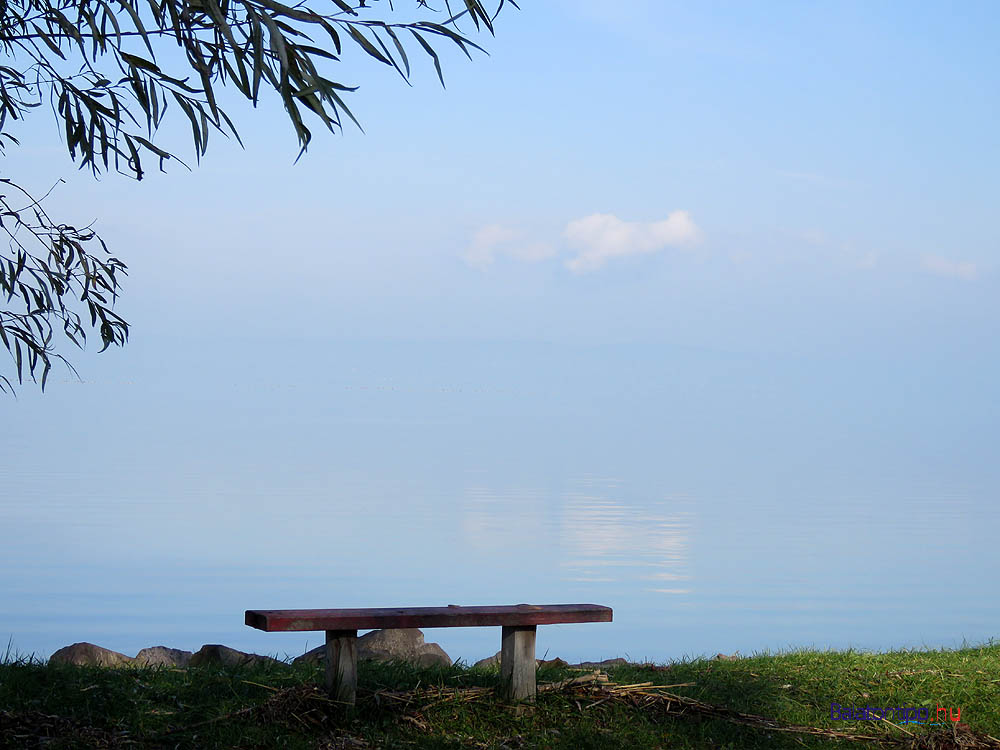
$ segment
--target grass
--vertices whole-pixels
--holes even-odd
[[[419,669],[400,664],[361,663],[359,675],[359,703],[353,713],[327,701],[316,687],[323,678],[317,666],[261,665],[233,668],[137,668],[107,669],[44,664],[10,655],[0,665],[0,748],[279,748],[320,750],[378,748],[515,750],[525,748],[578,750],[632,748],[917,748],[1000,747],[1000,648],[992,645],[945,651],[906,651],[887,653],[800,651],[727,660],[691,660],[666,666],[629,665],[607,670],[610,681],[620,686],[647,683],[678,686],[655,692],[648,687],[618,688],[593,682],[541,692],[534,706],[505,706],[487,689],[496,684],[496,672],[462,667]],[[942,715],[945,727],[866,721],[835,721],[830,718],[831,701],[846,706],[901,706],[961,709],[960,727]],[[563,681],[586,673],[548,666],[539,671],[539,684]],[[832,731],[873,738],[852,741],[818,733]],[[653,697],[658,692],[676,696],[669,699]]]

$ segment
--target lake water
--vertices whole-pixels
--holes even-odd
[[[91,382],[53,382],[43,397],[26,388],[1,407],[9,425],[0,438],[0,516],[3,520],[0,636],[19,652],[43,655],[82,639],[131,654],[158,643],[191,650],[213,641],[263,653],[298,653],[319,643],[322,634],[263,634],[243,626],[244,608],[273,608],[589,602],[614,607],[614,623],[542,627],[538,651],[571,660],[620,656],[665,661],[686,656],[806,647],[949,647],[985,641],[999,632],[998,414],[989,370],[877,353],[847,362],[821,356],[781,357],[636,343],[613,347],[496,343],[329,343],[300,352],[254,341],[210,346],[176,342],[101,361]],[[500,648],[497,629],[427,630],[454,659],[477,660]]]

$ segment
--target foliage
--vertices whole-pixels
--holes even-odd
[[[4,294],[8,305],[16,300],[18,309],[0,309],[0,339],[14,359],[18,381],[22,381],[25,368],[32,377],[41,368],[41,385],[43,389],[54,357],[73,367],[63,356],[53,351],[54,322],[72,342],[81,347],[86,339],[84,320],[70,305],[78,299],[85,304],[91,325],[98,327],[103,344],[102,351],[112,344],[124,345],[128,335],[128,324],[111,309],[120,288],[119,276],[125,273],[125,265],[114,256],[103,259],[88,252],[85,243],[98,243],[107,256],[105,244],[89,227],[81,229],[54,222],[37,202],[8,179],[0,179],[0,184],[22,196],[28,203],[12,205],[13,199],[0,192],[0,225],[9,237],[10,256],[0,252],[0,293]],[[8,377],[0,376],[0,391],[14,392]]]
[[[328,70],[353,48],[398,72],[405,81],[411,76],[408,49],[429,56],[443,85],[444,81],[436,43],[455,44],[467,57],[480,48],[459,27],[463,18],[478,31],[494,32],[494,21],[508,0],[497,0],[492,12],[479,0],[443,0],[445,7],[435,10],[424,0],[416,0],[415,19],[396,21],[370,15],[380,0],[301,0],[290,6],[276,0],[5,0],[0,7],[0,154],[18,142],[10,128],[47,102],[60,124],[70,157],[95,174],[112,169],[141,180],[150,157],[162,169],[166,161],[178,158],[158,141],[157,131],[170,110],[179,111],[190,125],[195,157],[201,160],[213,130],[240,139],[236,127],[218,100],[223,89],[237,92],[256,107],[264,90],[279,97],[301,148],[300,157],[311,141],[310,119],[331,131],[342,129],[345,119],[358,123],[343,97],[358,88],[333,79]],[[0,249],[0,290],[16,309],[0,310],[0,338],[14,359],[19,383],[25,370],[33,379],[40,370],[43,387],[55,353],[52,332],[58,326],[79,346],[84,334],[80,316],[70,307],[78,292],[105,347],[127,341],[128,324],[111,311],[126,266],[111,256],[92,230],[55,223],[29,194],[5,178],[3,188],[15,194],[1,196],[3,228],[10,240],[9,249]],[[101,254],[86,252],[87,243],[102,246]],[[10,381],[0,376],[0,389],[13,390]],[[388,14],[397,19],[392,0],[387,0]]]

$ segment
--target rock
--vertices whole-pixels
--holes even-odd
[[[475,668],[486,668],[484,669],[498,668],[501,660],[501,652],[498,651],[496,654],[476,662],[473,666]],[[557,657],[549,660],[536,659],[536,667],[566,667],[570,666],[566,661]]]
[[[609,668],[628,664],[628,661],[624,658],[619,657],[598,662],[582,662],[577,664],[569,665],[574,668],[597,669]]]
[[[280,664],[278,660],[270,657],[242,652],[222,645],[214,644],[204,645],[204,646],[190,657],[188,665],[193,666],[215,665],[232,666],[267,663]]]
[[[317,647],[293,659],[291,664],[310,663],[317,663],[325,661],[325,644]]]
[[[373,631],[357,639],[357,660],[390,661],[398,661],[408,663],[418,667],[443,666],[450,666],[452,661],[445,651],[436,643],[426,643],[422,632],[418,629],[390,629]],[[293,663],[306,663],[325,662],[325,645],[322,645],[294,659]]]
[[[81,642],[57,650],[49,659],[49,663],[60,663],[87,666],[116,667],[126,666],[135,663],[132,658],[120,653],[106,649],[90,643]]]
[[[501,652],[497,651],[493,656],[482,659],[473,664],[473,668],[478,668],[489,669],[495,667],[499,667],[500,662]]]
[[[450,667],[453,661],[438,643],[425,643],[423,647],[422,653],[418,654],[415,664],[421,667],[431,667],[435,666]]]
[[[401,661],[421,667],[438,666],[451,666],[452,660],[437,643],[426,643],[422,632],[418,628],[410,629],[393,629],[373,631],[359,638],[357,643],[359,660],[390,661]]]
[[[192,652],[161,646],[157,646],[142,649],[135,657],[136,663],[143,666],[187,667],[192,657]]]
[[[569,666],[567,662],[559,657],[548,660],[536,660],[536,665],[539,667],[552,667],[565,668]]]

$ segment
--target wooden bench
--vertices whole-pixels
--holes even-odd
[[[535,669],[535,646],[536,626],[561,623],[611,622],[612,608],[591,604],[534,605],[520,604],[511,606],[464,606],[395,608],[279,610],[246,610],[245,618],[246,625],[269,632],[306,631],[326,631],[326,684],[334,700],[354,705],[356,695],[356,642],[358,630],[407,628],[501,626],[501,693],[504,698],[516,701],[533,700],[536,692]]]

